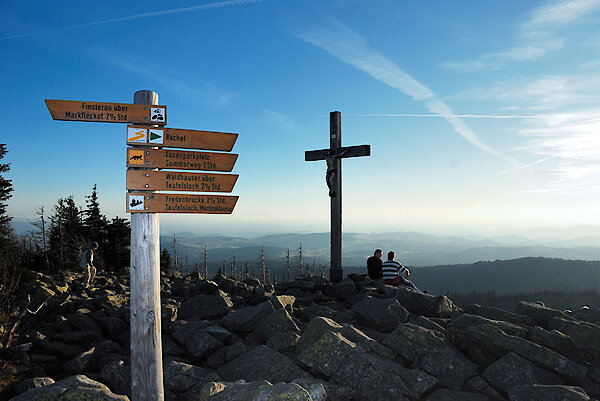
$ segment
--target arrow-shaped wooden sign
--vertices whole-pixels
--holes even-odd
[[[238,200],[239,196],[213,195],[198,195],[176,194],[152,193],[127,193],[127,212],[135,213],[139,212],[146,213],[182,213],[205,214],[231,214]]]
[[[127,170],[127,190],[182,191],[215,192],[231,192],[238,178],[237,174],[223,174],[201,173],[162,171],[140,170]]]
[[[162,105],[151,105],[79,101],[60,100],[46,99],[45,102],[54,120],[97,122],[118,123],[131,123],[148,124],[165,125],[167,121],[166,110],[166,106]]]
[[[230,133],[207,131],[182,129],[168,128],[151,128],[131,125],[127,127],[127,136],[129,145],[140,145],[169,147],[191,149],[223,151],[231,151],[239,135],[235,133]]]
[[[227,172],[232,171],[239,154],[204,152],[183,151],[177,150],[149,149],[141,149],[127,148],[127,167],[137,167],[171,169],[217,171]]]

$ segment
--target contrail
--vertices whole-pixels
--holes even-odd
[[[228,0],[230,1],[225,1],[195,6],[145,13],[122,17],[99,21],[46,30],[33,32],[1,37],[0,40],[5,40],[21,38],[42,34],[57,32],[93,26],[137,19],[190,12],[228,7],[247,4],[263,2],[267,0]]]
[[[488,115],[466,114],[443,115],[441,114],[380,114],[377,113],[373,114],[346,114],[347,117],[420,117],[425,118],[429,117],[444,118],[448,118],[452,116],[460,118],[469,118],[492,119],[537,119],[542,117],[534,115]]]
[[[369,114],[344,114],[345,117],[402,117],[413,118],[411,117],[420,118],[445,118],[455,117],[469,119],[469,118],[482,119],[543,119],[543,116],[533,115],[489,115],[467,114],[455,114],[451,115],[433,114],[403,114],[381,113],[373,113]],[[294,114],[289,117],[326,117],[329,115],[323,114]]]
[[[497,174],[497,176],[498,176],[510,173],[521,170],[528,169],[528,168],[545,162],[546,161],[559,157],[561,156],[557,154],[547,157],[543,158],[533,162],[516,168],[503,171]]]
[[[338,59],[366,73],[381,82],[411,97],[415,100],[424,102],[427,109],[431,112],[442,117],[452,126],[453,130],[479,149],[500,155],[480,139],[475,132],[462,121],[444,102],[437,98],[433,91],[411,76],[390,60],[379,53],[369,45],[364,38],[337,20],[333,20],[328,29],[306,30],[296,33],[296,36],[328,52]]]

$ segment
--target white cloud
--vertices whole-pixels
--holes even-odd
[[[600,174],[600,109],[589,110],[567,113],[540,115],[538,119],[530,121],[529,125],[519,130],[519,134],[527,140],[517,150],[524,151],[541,158],[537,161],[504,173],[527,169],[542,164],[544,165],[544,174],[550,178],[545,184],[530,190],[529,192],[591,193],[600,192],[600,182],[597,178]]]
[[[542,6],[533,10],[529,19],[518,27],[518,37],[517,42],[514,46],[504,50],[485,54],[475,60],[447,62],[440,64],[444,67],[464,72],[469,72],[500,69],[508,61],[525,61],[537,59],[562,48],[564,44],[564,40],[555,36],[561,28],[579,21],[586,16],[600,8],[600,0],[561,0]]]
[[[595,59],[597,60],[592,60],[585,62],[580,65],[581,68],[586,69],[596,69],[600,67],[600,59]]]
[[[493,84],[487,87],[472,89],[453,96],[454,100],[480,101],[484,100],[502,104],[501,110],[519,110],[525,118],[518,120],[518,125],[512,125],[511,131],[519,134],[521,138],[512,150],[522,161],[521,166],[499,173],[500,175],[513,174],[526,175],[535,181],[526,192],[549,192],[567,194],[600,194],[600,181],[597,176],[600,169],[600,107],[600,74],[578,74],[576,75],[547,75],[530,79],[519,78]]]
[[[340,60],[351,65],[387,85],[394,88],[418,101],[424,101],[428,110],[446,119],[457,133],[470,143],[482,150],[495,153],[492,149],[479,138],[473,130],[469,127],[443,102],[437,98],[433,91],[412,77],[390,60],[379,53],[368,44],[366,40],[348,27],[338,21],[333,21],[328,29],[301,30],[295,34],[300,38],[328,52]]]
[[[593,102],[600,102],[600,74],[583,74],[581,75],[545,75],[534,78],[517,78],[496,82],[486,87],[473,88],[451,96],[452,99],[467,100],[478,100],[482,99],[503,102],[502,110],[534,110],[538,111],[559,110],[565,107],[571,108],[586,106]]]
[[[569,24],[573,22],[594,10],[600,8],[600,2],[597,0],[563,0],[537,8],[533,11],[531,19],[524,24],[522,28],[526,35],[537,35],[541,32],[561,26]]]

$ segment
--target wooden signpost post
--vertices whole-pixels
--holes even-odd
[[[341,159],[352,157],[370,156],[370,145],[363,145],[346,147],[342,147],[341,140],[341,112],[335,111],[330,113],[330,148],[305,152],[305,161],[312,161],[325,160],[327,164],[326,180],[329,190],[329,194],[331,201],[331,248],[330,279],[333,283],[341,281],[343,276],[342,265],[342,168]]]
[[[134,123],[127,127],[127,162],[127,212],[131,213],[130,314],[131,380],[133,401],[164,401],[164,393],[162,363],[159,247],[159,213],[226,214],[232,214],[239,196],[189,194],[189,192],[231,192],[238,178],[236,174],[199,173],[176,171],[159,171],[159,169],[217,171],[230,172],[238,158],[237,154],[159,149],[163,147],[231,152],[239,134],[158,127],[166,125],[166,106],[158,105],[158,95],[152,91],[139,91],[134,94],[134,104],[57,100],[46,99],[46,104],[54,120],[120,123]],[[186,194],[170,193],[160,193],[155,191],[186,192]]]
[[[160,282],[160,238],[159,217],[158,213],[137,213],[131,215],[130,290],[130,340],[132,401],[164,401],[164,391],[162,361]],[[134,94],[134,104],[158,104],[158,94],[152,91],[139,91]]]

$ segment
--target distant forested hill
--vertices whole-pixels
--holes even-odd
[[[526,257],[517,259],[486,262],[479,262],[471,264],[433,266],[429,267],[415,267],[411,269],[412,274],[411,279],[421,288],[433,294],[444,294],[448,292],[494,291],[500,293],[534,292],[540,290],[579,290],[600,289],[600,261],[592,261],[570,260],[536,257]]]

